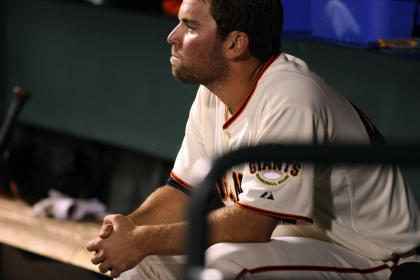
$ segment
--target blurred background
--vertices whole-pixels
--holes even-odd
[[[3,186],[3,194],[22,197],[29,206],[48,195],[48,190],[53,187],[72,197],[86,199],[97,198],[105,205],[108,212],[127,214],[137,207],[155,188],[165,182],[182,141],[186,120],[197,86],[180,83],[172,77],[169,59],[171,50],[165,39],[177,22],[177,10],[182,1],[86,0],[5,0],[0,2],[0,114],[4,117],[13,98],[13,86],[20,85],[32,94],[19,115],[6,148],[9,166],[13,167],[14,187]],[[283,0],[285,15],[283,50],[306,61],[312,69],[326,79],[369,116],[390,143],[420,142],[420,103],[419,0]],[[99,279],[103,276],[4,245],[0,245],[0,279],[62,279],[63,274],[93,279]],[[407,179],[420,204],[420,168],[403,168]],[[66,155],[74,161],[77,170],[67,170],[62,155]],[[53,173],[58,176],[56,181],[50,180]],[[58,172],[56,166],[63,166]]]

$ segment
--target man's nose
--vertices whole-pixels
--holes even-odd
[[[180,24],[178,24],[171,32],[168,36],[167,38],[167,42],[172,45],[176,44],[179,40],[179,35],[178,33]]]

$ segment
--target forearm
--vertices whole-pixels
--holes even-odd
[[[260,215],[240,208],[235,206],[227,206],[214,211],[209,215],[208,219],[209,227],[208,225],[209,236],[207,246],[223,242],[251,243],[260,242],[266,242],[270,240],[271,234],[277,224],[277,220],[270,217]],[[142,238],[146,238],[138,244],[146,244],[148,254],[167,255],[175,255],[184,253],[186,236],[187,222],[178,222],[178,223],[154,225],[139,226]]]
[[[209,245],[222,242],[252,243],[259,242],[266,242],[270,240],[273,231],[277,224],[277,220],[273,218],[242,209],[234,205],[225,207],[212,211],[208,217],[209,231]]]
[[[164,186],[156,190],[142,203],[140,207],[128,215],[126,216],[137,225],[150,225],[169,224],[179,222],[185,220],[185,212],[189,199],[186,194],[179,190],[169,186]]]
[[[158,225],[150,225],[140,226],[138,234],[143,238],[138,244],[140,246],[146,246],[145,250],[147,253],[147,255],[177,255],[184,254],[186,232],[188,224],[187,222],[179,222],[175,223]]]

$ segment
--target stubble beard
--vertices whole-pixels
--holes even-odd
[[[224,59],[218,46],[215,46],[211,52],[207,54],[196,59],[196,63],[190,65],[186,65],[180,60],[180,65],[172,65],[172,72],[175,77],[179,80],[186,83],[195,84],[200,84],[205,86],[209,88],[214,88],[221,84],[226,80],[228,73],[228,65],[225,59]]]

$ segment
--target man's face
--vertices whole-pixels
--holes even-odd
[[[172,55],[170,61],[172,65],[172,72],[175,77],[183,82],[210,85],[222,81],[228,69],[226,60],[222,54],[222,43],[217,37],[216,33],[217,29],[217,25],[210,13],[210,0],[205,2],[197,0],[184,0],[180,8],[178,17],[180,22],[169,35],[167,40],[172,46]]]

